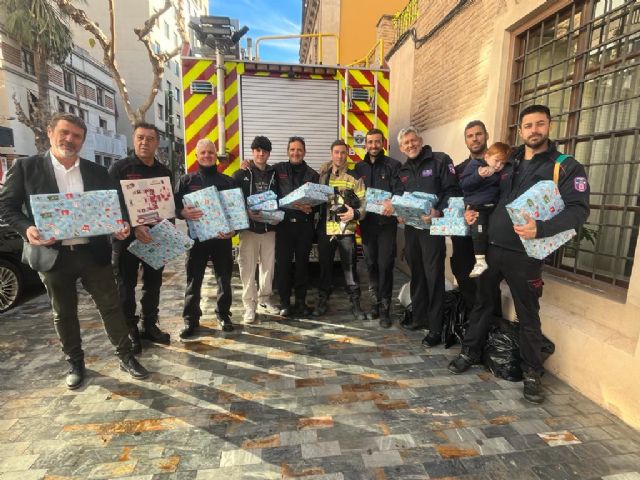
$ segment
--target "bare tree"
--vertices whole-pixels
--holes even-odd
[[[115,52],[116,46],[115,0],[108,0],[109,12],[109,30],[108,34],[101,29],[96,22],[92,21],[84,10],[74,5],[71,0],[52,0],[60,10],[70,17],[76,24],[88,31],[103,50],[103,61],[112,74],[124,104],[125,111],[132,125],[144,120],[146,113],[153,104],[160,87],[164,71],[164,64],[180,52],[182,45],[178,45],[171,50],[155,53],[149,35],[159,17],[166,13],[172,7],[175,11],[177,29],[183,44],[188,42],[182,0],[165,0],[163,7],[148,18],[142,27],[134,29],[134,33],[145,46],[153,72],[153,78],[146,100],[137,109],[132,105],[125,81],[118,68]]]

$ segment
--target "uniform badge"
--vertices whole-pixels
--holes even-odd
[[[587,179],[584,177],[576,177],[574,180],[574,187],[576,191],[580,192],[584,192],[587,190],[588,182],[587,184]]]
[[[408,176],[400,176],[400,180],[404,183],[407,183],[408,179]]]
[[[421,174],[422,177],[428,177],[433,175],[433,173],[432,169],[426,169],[422,171]]]

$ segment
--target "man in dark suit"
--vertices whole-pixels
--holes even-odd
[[[126,323],[120,305],[111,263],[111,247],[108,235],[58,241],[52,238],[43,238],[35,225],[30,203],[30,195],[52,193],[78,193],[86,191],[115,189],[106,169],[90,161],[80,158],[79,154],[86,136],[86,126],[83,120],[73,115],[60,113],[53,116],[48,127],[48,134],[51,145],[50,151],[44,154],[18,159],[8,173],[4,187],[0,192],[0,217],[24,238],[23,260],[38,272],[47,290],[54,314],[54,326],[70,367],[66,377],[66,383],[69,389],[78,388],[83,382],[85,370],[78,315],[78,298],[75,281],[80,278],[85,289],[91,296],[101,315],[105,329],[120,361],[120,368],[136,379],[147,378],[148,372],[133,356]],[[129,225],[125,223],[123,228],[113,235],[117,238],[125,238],[129,233]]]

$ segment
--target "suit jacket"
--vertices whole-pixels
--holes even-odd
[[[49,247],[31,245],[27,240],[26,231],[29,227],[35,225],[30,204],[30,195],[35,194],[59,193],[49,151],[45,154],[17,159],[7,174],[4,186],[0,192],[0,218],[19,233],[25,241],[21,260],[36,271],[45,272],[51,270],[57,258],[61,243],[57,242]],[[84,191],[116,189],[107,169],[93,162],[81,158],[79,166],[84,186]],[[109,264],[111,260],[111,247],[109,234],[89,238],[90,250],[96,262],[101,265]]]

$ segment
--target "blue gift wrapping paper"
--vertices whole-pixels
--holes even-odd
[[[464,197],[450,197],[448,203],[448,207],[451,208],[459,209],[464,211],[465,207],[464,201]]]
[[[249,222],[243,193],[240,188],[236,188],[218,192],[224,211],[228,223],[232,230],[237,231],[249,228]]]
[[[250,208],[256,205],[272,200],[277,200],[277,195],[271,189],[261,193],[251,195],[246,198],[246,203]]]
[[[394,195],[392,198],[392,204],[394,208],[394,216],[403,217],[406,224],[419,229],[428,229],[430,226],[424,223],[422,216],[429,213],[437,201],[437,196],[432,194],[427,194],[420,192],[416,195],[412,193],[405,192],[402,196]]]
[[[456,236],[466,236],[470,234],[469,226],[467,224],[464,217],[456,216],[446,216],[442,217],[434,218],[432,220],[430,231],[431,235]]]
[[[280,199],[279,204],[281,208],[292,208],[291,205],[297,202],[307,204],[314,206],[328,202],[329,196],[334,192],[333,187],[307,182],[307,183],[296,189],[281,199]]]
[[[149,229],[153,241],[147,244],[135,240],[129,245],[128,250],[153,268],[157,270],[161,268],[175,258],[181,255],[190,249],[193,245],[194,241],[178,230],[169,220],[164,220]]]
[[[525,214],[534,220],[546,221],[552,218],[564,209],[564,202],[554,181],[546,180],[538,182],[512,202],[505,207],[514,225],[521,225],[526,223]],[[521,239],[528,256],[542,260],[572,238],[577,233],[572,229],[558,233],[554,236],[534,239]]]
[[[365,211],[380,214],[382,214],[383,210],[383,201],[387,200],[392,198],[392,193],[387,191],[382,190],[373,188],[368,188],[365,194],[366,202]]]
[[[444,209],[443,210],[442,212],[444,217],[459,218],[465,217],[464,216],[464,209],[456,208],[449,207]]]
[[[227,234],[232,230],[224,213],[224,209],[217,190],[215,186],[213,186],[184,195],[183,199],[183,203],[187,206],[198,208],[203,211],[203,216],[198,220],[187,220],[191,236],[201,241],[216,238],[221,234]]]
[[[281,222],[284,218],[285,212],[281,210],[260,210],[256,212],[260,215],[260,221],[267,224],[276,225]]]
[[[278,209],[278,204],[277,200],[267,200],[250,206],[249,205],[249,209],[253,211],[259,211],[263,210],[270,211],[274,211]]]
[[[124,225],[117,190],[99,190],[79,193],[71,193],[39,194],[30,196],[30,202],[35,224],[39,231],[42,238],[60,240],[111,234],[122,229]]]

